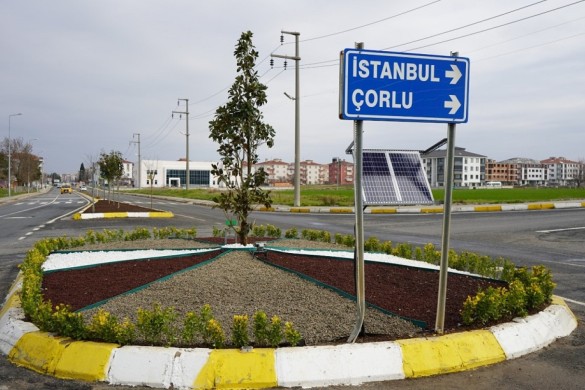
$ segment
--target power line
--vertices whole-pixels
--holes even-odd
[[[496,46],[526,37],[532,35],[549,30],[568,24],[581,20],[585,18],[585,16],[554,25],[546,27],[542,29],[534,31],[512,38],[497,42],[496,43],[472,50],[466,51],[466,54],[474,53],[480,51]]]
[[[301,42],[306,42],[325,38],[337,35],[356,30],[373,25],[407,14],[429,6],[436,3],[440,2],[440,0],[436,0],[425,4],[390,16],[385,18],[368,23],[340,31],[323,35],[310,38],[299,41]]]
[[[581,3],[585,0],[580,0],[575,2],[561,6],[529,16],[512,21],[495,26],[474,32],[466,34],[460,36],[429,44],[406,50],[407,51],[412,51],[452,41],[464,38],[482,33],[507,26],[539,16],[565,8]]]
[[[497,15],[484,19],[465,25],[435,34],[397,45],[391,46],[381,50],[386,50],[403,46],[422,41],[428,39],[443,35],[469,27],[479,24],[505,16],[536,5],[544,2],[548,0],[542,0],[535,2]]]
[[[585,0],[580,0],[575,2],[567,4],[551,9],[535,14],[485,29],[437,42],[405,50],[406,51],[412,51],[448,42],[500,28],[523,21],[552,12],[578,4]],[[547,0],[542,0],[537,2],[509,11],[462,26],[439,33],[404,43],[392,46],[383,49],[381,50],[386,50],[398,47],[417,42],[439,36],[468,27],[501,17],[535,5]],[[323,67],[338,66],[339,59],[332,60],[328,60],[311,63],[306,63],[301,67],[304,69],[321,68]]]
[[[473,62],[479,62],[491,59],[509,55],[524,51],[531,50],[531,49],[556,43],[562,41],[574,38],[580,36],[585,35],[585,32],[581,32],[573,35],[546,42],[531,46],[520,49],[516,49],[512,51],[496,55],[489,57],[479,59]]]

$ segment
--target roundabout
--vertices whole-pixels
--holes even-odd
[[[13,363],[60,378],[77,379],[135,386],[140,385],[167,388],[224,388],[294,386],[311,387],[362,383],[418,377],[467,370],[516,358],[540,349],[557,339],[569,335],[578,323],[561,299],[555,298],[552,305],[539,313],[489,328],[445,335],[359,344],[346,344],[318,346],[213,350],[206,348],[171,348],[140,346],[121,346],[114,344],[72,340],[39,331],[34,325],[23,320],[18,293],[22,280],[20,275],[10,290],[1,313],[0,324],[0,349]]]

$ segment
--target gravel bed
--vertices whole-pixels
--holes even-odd
[[[354,327],[356,313],[355,302],[289,273],[255,260],[249,251],[231,251],[215,261],[195,269],[177,274],[173,278],[157,282],[136,292],[111,299],[100,307],[121,319],[127,317],[135,321],[137,308],[151,309],[154,303],[160,303],[165,307],[173,307],[177,315],[176,325],[180,330],[185,313],[192,311],[198,312],[204,304],[210,304],[214,315],[225,331],[227,340],[231,340],[231,326],[234,315],[248,314],[250,320],[256,311],[263,310],[269,316],[278,315],[283,322],[290,321],[301,334],[306,345],[328,344],[346,340]],[[421,333],[420,329],[409,322],[368,308],[365,317],[366,330],[370,334],[382,335],[385,340],[409,338]],[[84,247],[83,249],[174,248],[194,248],[212,246],[189,240],[145,240],[145,241],[98,244]],[[324,249],[348,249],[334,244],[318,243],[302,240],[279,240],[269,245],[288,247]],[[89,319],[98,309],[84,310],[84,318]]]

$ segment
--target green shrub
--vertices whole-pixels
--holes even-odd
[[[252,231],[251,235],[257,237],[266,237],[266,227],[263,225],[255,225],[252,227]]]
[[[213,225],[212,232],[213,237],[225,237],[226,233],[225,229],[220,229]]]
[[[124,241],[134,241],[139,240],[150,239],[151,235],[150,231],[146,228],[137,228],[133,231],[129,232],[124,235]]]
[[[280,238],[282,235],[281,229],[270,224],[267,224],[266,229],[266,233],[268,237],[275,238]]]
[[[285,238],[290,239],[297,239],[298,237],[298,233],[297,229],[293,227],[285,231]]]
[[[268,346],[268,318],[265,312],[260,310],[261,311],[256,311],[253,317],[253,329],[255,342],[257,346],[261,347]]]
[[[405,243],[400,243],[394,248],[393,249],[392,254],[399,257],[407,259],[412,259],[413,249],[411,244]]]
[[[295,329],[294,328],[292,322],[285,322],[284,335],[284,336],[286,340],[290,345],[294,347],[294,346],[299,345],[298,344],[302,338],[300,333]]]
[[[87,328],[89,338],[102,340],[106,342],[117,343],[124,345],[129,344],[134,339],[135,327],[126,317],[123,322],[119,322],[116,317],[100,308],[92,317]]]
[[[176,318],[176,314],[173,307],[166,308],[162,308],[159,303],[154,303],[152,309],[153,310],[138,308],[137,313],[137,320],[136,327],[138,335],[142,337],[149,345],[159,345],[163,343],[166,345],[171,345],[174,341],[175,330],[172,324]]]
[[[374,252],[378,252],[380,251],[381,243],[379,239],[375,237],[369,237],[364,243],[364,249],[365,251]]]
[[[207,323],[205,329],[206,340],[215,348],[222,348],[225,343],[225,335],[223,330],[221,326],[218,321],[214,319],[210,319]]]
[[[269,346],[276,348],[280,344],[283,337],[282,323],[280,318],[276,315],[271,318],[271,321],[268,327],[268,331],[267,333]]]
[[[241,348],[249,345],[248,320],[248,315],[234,315],[233,320],[232,329],[232,341],[233,345],[237,348]]]

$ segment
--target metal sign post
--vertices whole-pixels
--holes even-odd
[[[444,203],[442,245],[439,279],[439,285],[437,307],[435,330],[437,333],[442,334],[444,330],[445,311],[447,286],[448,266],[450,227],[452,198],[454,163],[455,137],[455,129],[456,125],[452,123],[448,125],[448,139],[446,161],[446,177]]]
[[[365,315],[365,292],[364,251],[363,206],[363,199],[361,195],[362,185],[363,153],[363,120],[356,120],[354,123],[354,160],[356,172],[354,183],[355,228],[355,274],[356,296],[356,322],[352,331],[347,341],[352,343],[356,340],[362,329]],[[356,49],[363,49],[364,44],[361,42],[356,44]]]
[[[444,331],[444,325],[447,287],[449,244],[451,215],[452,195],[454,180],[454,163],[455,141],[455,123],[448,123],[448,134],[446,162],[446,175],[443,220],[442,245],[439,279],[439,284],[435,331],[441,335]],[[456,58],[459,54],[454,52],[450,54]]]

